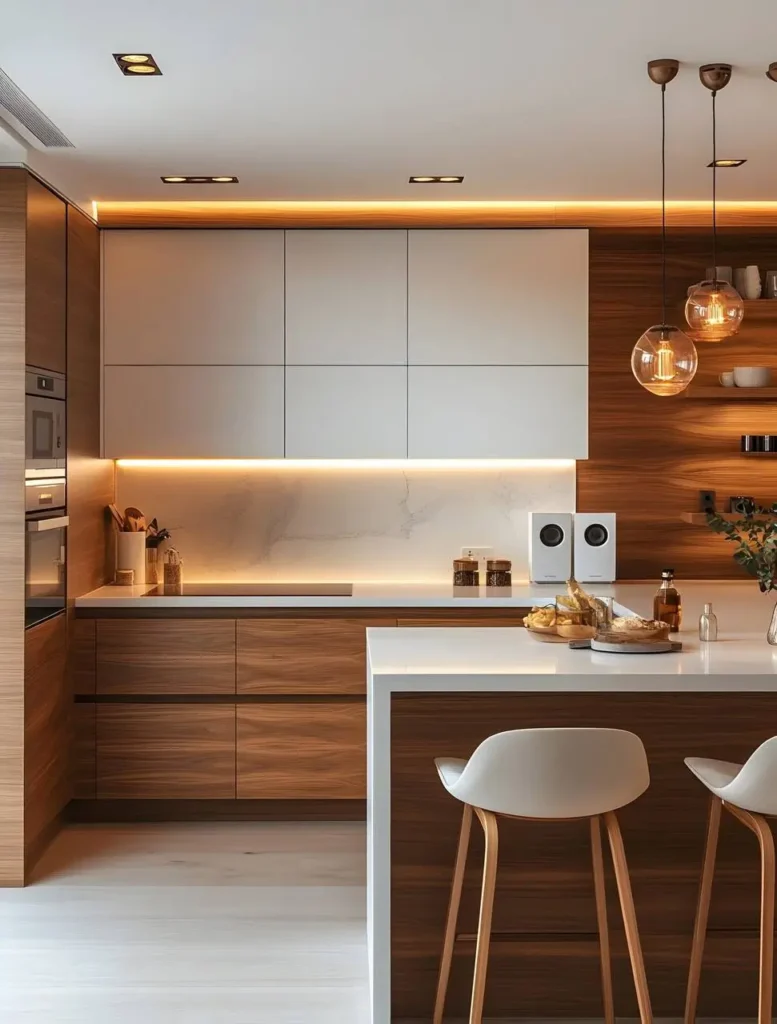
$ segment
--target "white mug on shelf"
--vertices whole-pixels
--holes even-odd
[[[742,298],[746,297],[747,289],[747,268],[734,268],[733,286]]]
[[[761,298],[761,277],[759,268],[755,265],[750,265],[745,268],[745,289],[743,297],[751,300]]]
[[[735,367],[733,371],[735,385],[740,388],[757,388],[768,387],[771,381],[772,372],[769,367],[756,367]]]
[[[719,376],[719,382],[724,387],[735,387],[735,379],[734,370],[722,372]]]
[[[732,284],[732,267],[728,266],[718,266],[716,267],[707,267],[705,273],[705,279],[710,280],[715,280]]]

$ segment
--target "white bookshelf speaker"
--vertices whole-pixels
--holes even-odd
[[[616,513],[576,513],[574,519],[574,576],[580,582],[614,582],[616,578]]]
[[[573,518],[572,513],[548,513],[532,512],[530,518],[529,557],[530,581],[538,583],[565,582],[571,576],[572,564]]]

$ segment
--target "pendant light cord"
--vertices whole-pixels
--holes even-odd
[[[713,171],[712,180],[712,229],[713,282],[717,283],[717,234],[716,211],[716,174],[717,170],[716,159],[716,91],[712,90],[712,157],[713,163],[712,167]]]
[[[666,134],[665,97],[666,85],[662,83],[661,88],[662,121],[661,150],[662,207],[661,259],[662,263],[662,327],[666,325],[667,317],[666,254],[666,167],[665,152]]]

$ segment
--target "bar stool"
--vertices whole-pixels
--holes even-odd
[[[692,947],[686,998],[685,1021],[691,1022],[695,1020],[700,978],[722,809],[726,810],[755,834],[759,842],[761,857],[761,897],[759,999],[758,1021],[762,1024],[770,1024],[772,1015],[775,891],[775,846],[771,829],[764,816],[777,816],[777,737],[773,737],[757,748],[744,765],[710,759],[688,758],[684,762],[712,794]]]
[[[649,786],[649,771],[644,747],[638,736],[622,730],[587,728],[520,729],[496,734],[482,742],[468,760],[439,758],[435,762],[441,780],[447,791],[464,805],[447,918],[433,1020],[434,1024],[442,1024],[471,828],[473,809],[485,834],[485,852],[469,1024],[481,1024],[487,970],[498,853],[498,816],[543,821],[590,819],[594,885],[600,946],[605,1024],[614,1024],[614,1012],[600,822],[603,817],[609,840],[642,1024],[653,1019],[625,852],[615,810],[637,799]]]

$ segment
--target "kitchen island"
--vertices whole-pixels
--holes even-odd
[[[604,726],[630,729],[643,737],[653,778],[647,794],[620,814],[656,1017],[681,1017],[708,805],[707,794],[682,763],[691,754],[739,762],[777,730],[777,658],[762,632],[727,630],[724,614],[718,644],[699,645],[692,613],[681,654],[636,656],[605,655],[537,642],[523,629],[368,629],[368,912],[373,1024],[430,1019],[462,807],[440,785],[432,762],[435,756],[467,757],[487,735],[509,728],[552,726]],[[596,921],[587,824],[511,822],[502,827],[485,1017],[602,1017]],[[757,995],[759,866],[757,846],[746,830],[732,826],[723,829],[701,990],[700,1016],[746,1016],[755,1014]],[[476,923],[483,842],[474,829],[460,918],[447,1010],[452,1020],[467,1016]],[[636,1006],[611,873],[607,878],[617,1015],[636,1016]],[[729,608],[731,623],[767,624],[771,602],[752,594],[752,586],[702,584],[705,598]],[[642,611],[648,590],[634,587],[632,606]]]

